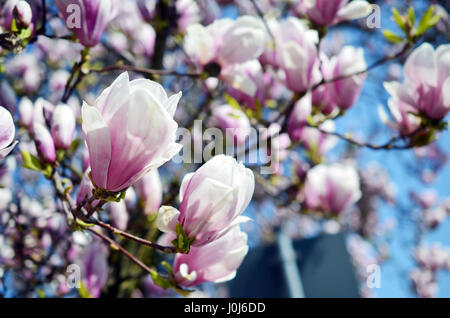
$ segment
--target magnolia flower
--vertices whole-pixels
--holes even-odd
[[[218,106],[212,108],[211,122],[210,120],[211,125],[218,127],[226,133],[227,137],[232,139],[235,144],[239,145],[243,145],[246,141],[249,136],[251,131],[251,127],[250,122],[248,118],[245,113],[241,110],[233,107],[227,104],[222,105]]]
[[[128,73],[124,72],[97,98],[93,107],[84,103],[82,109],[82,128],[88,147],[93,181],[97,187],[114,192],[119,192],[131,186],[152,169],[157,168],[169,160],[180,151],[182,145],[175,143],[177,123],[172,119],[181,96],[181,92],[168,98],[166,93],[161,85],[155,82],[144,79],[129,81]]]
[[[260,61],[254,59],[241,64],[235,64],[223,70],[222,75],[223,79],[228,85],[228,92],[236,99],[241,102],[246,106],[253,109],[256,109],[259,103],[259,107],[263,107],[265,101],[264,80],[264,76]]]
[[[366,73],[350,76],[349,75],[358,73],[366,70],[366,64],[364,58],[363,49],[350,46],[346,46],[340,51],[338,56],[331,58],[329,67],[331,78],[336,78],[347,77],[330,83],[333,90],[332,95],[335,103],[340,109],[345,110],[351,107],[359,96],[367,74]]]
[[[308,122],[307,123],[308,116],[312,115],[311,114],[312,108],[311,94],[309,93],[296,102],[292,111],[290,114],[287,125],[287,128],[290,139],[294,142],[298,142],[300,139],[302,128],[306,126]]]
[[[242,164],[238,164],[234,158],[219,154],[207,162],[194,173],[190,173],[185,176],[180,187],[180,193],[181,203],[179,211],[175,208],[162,206],[159,211],[157,221],[158,228],[163,232],[175,234],[177,222],[181,224],[187,236],[195,239],[193,246],[202,246],[223,236],[235,225],[249,220],[241,215],[250,202],[254,189],[254,176],[250,169],[245,168]]]
[[[179,16],[178,21],[178,26],[181,32],[185,32],[187,27],[192,24],[200,21],[200,10],[196,1],[194,0],[178,0],[175,4],[177,12]]]
[[[360,183],[358,174],[352,166],[337,163],[329,165],[321,164],[314,167],[308,171],[303,191],[306,206],[311,209],[318,210],[338,215],[359,200],[361,196]]]
[[[75,117],[70,107],[66,105],[59,105],[54,109],[53,114],[51,125],[51,131],[55,146],[58,148],[67,150],[71,147],[76,123]]]
[[[106,283],[108,275],[108,264],[106,255],[106,251],[100,242],[94,242],[89,245],[81,256],[76,263],[80,266],[81,272],[81,279],[83,286],[88,292],[90,296],[96,298],[100,296],[102,288]]]
[[[109,213],[112,225],[120,230],[126,230],[127,226],[128,226],[129,216],[127,209],[126,204],[124,200],[119,201],[121,202],[111,202],[109,206]]]
[[[133,186],[139,199],[143,201],[144,205],[144,213],[148,215],[148,214],[152,214],[157,213],[161,205],[163,196],[163,190],[161,181],[159,173],[157,169],[153,169],[145,175],[137,182]]]
[[[13,18],[16,18],[16,25],[19,27],[27,27],[31,25],[32,19],[32,11],[30,5],[26,1],[22,0],[6,0],[4,4],[2,4],[2,8],[0,11],[0,25],[9,30],[10,29]]]
[[[223,68],[230,64],[243,63],[252,59],[258,58],[263,52],[267,38],[266,31],[262,22],[258,18],[250,16],[241,16],[235,20],[225,19],[220,19],[205,27],[200,24],[193,24],[188,27],[184,42],[184,47],[188,55],[198,64],[203,66],[211,62],[217,63]]]
[[[323,156],[335,146],[338,141],[338,137],[327,134],[326,132],[333,132],[335,127],[334,122],[330,120],[327,120],[319,126],[320,130],[314,127],[306,127],[300,128],[297,132],[298,139],[297,141],[302,143],[302,144],[310,154],[314,161],[319,162],[322,160]]]
[[[410,130],[415,127],[420,119],[412,114],[423,115],[434,120],[440,120],[444,118],[450,109],[450,45],[441,45],[435,51],[429,43],[424,43],[412,52],[405,63],[404,70],[405,81],[403,83],[395,82],[391,82],[385,83],[385,88],[391,96],[389,104],[392,114],[397,123],[399,123],[404,130]],[[416,117],[415,121],[411,116]]]
[[[79,187],[77,194],[76,201],[77,205],[81,205],[83,203],[93,195],[93,191],[94,189],[92,185],[92,183],[89,176],[90,170],[91,169],[87,169],[84,174]],[[99,201],[100,200],[96,200],[91,203],[92,207],[94,207],[98,205]],[[89,207],[85,206],[83,207],[87,208]]]
[[[426,298],[430,298],[435,297],[438,291],[438,285],[435,276],[433,272],[427,269],[422,269],[416,268],[411,271],[410,276],[415,288],[417,293],[419,297]]]
[[[5,71],[9,76],[18,78],[18,86],[25,91],[26,94],[31,94],[36,92],[39,88],[41,83],[44,78],[45,74],[41,64],[36,54],[25,53],[18,55],[14,56],[5,66]]]
[[[2,159],[8,155],[13,149],[17,143],[17,141],[13,143],[14,138],[15,134],[15,128],[13,119],[9,111],[3,107],[0,106],[0,159]]]
[[[366,1],[356,0],[348,3],[348,0],[307,0],[303,2],[303,10],[316,25],[332,25],[342,21],[362,18],[368,16],[372,11],[372,5]]]
[[[50,133],[47,128],[43,125],[37,122],[35,122],[33,126],[34,140],[37,149],[40,156],[44,159],[49,163],[54,163],[56,160],[56,151],[54,142]]]
[[[98,44],[105,29],[109,22],[115,17],[116,13],[114,6],[114,0],[55,0],[55,4],[61,17],[66,21],[66,24],[69,29],[73,30],[77,37],[84,46],[88,47],[92,47]],[[78,17],[74,15],[78,13]]]
[[[155,17],[156,13],[156,5],[158,1],[156,0],[138,0],[137,4],[140,12],[144,20],[148,22],[152,21]]]
[[[234,226],[227,234],[210,243],[200,247],[192,247],[188,254],[176,254],[173,268],[175,279],[180,286],[191,287],[208,281],[218,283],[230,280],[235,277],[237,268],[239,267],[248,251],[247,238],[247,234],[240,231],[239,226]]]
[[[4,81],[0,81],[0,105],[4,107],[8,110],[13,113],[15,112],[17,98],[14,90],[8,82],[3,80]]]
[[[288,88],[295,92],[303,92],[316,83],[320,81],[321,77],[319,69],[319,62],[316,45],[318,40],[318,36],[317,31],[309,30],[305,24],[299,19],[294,17],[290,17],[280,23],[281,35],[278,36],[279,39],[276,44],[277,54],[277,62],[279,66],[285,73],[285,83]]]

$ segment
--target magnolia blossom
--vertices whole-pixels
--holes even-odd
[[[337,163],[329,165],[321,164],[314,167],[308,171],[303,191],[306,206],[311,209],[332,213],[338,215],[359,200],[361,196],[360,183],[358,173],[352,166]]]
[[[67,27],[73,30],[77,37],[84,46],[91,47],[98,44],[105,29],[108,24],[116,15],[114,0],[55,0],[55,4],[58,10],[60,15],[66,22]],[[74,16],[79,12],[79,16]]]
[[[251,128],[250,122],[248,118],[245,113],[241,110],[233,107],[227,104],[218,106],[214,107],[213,106],[211,119],[210,123],[226,132],[227,137],[232,139],[235,144],[240,145],[245,144],[246,141],[250,134]]]
[[[236,99],[241,102],[246,106],[253,109],[256,109],[259,103],[259,107],[263,107],[265,102],[264,79],[264,74],[260,62],[254,59],[241,64],[235,64],[223,70],[222,75],[225,82],[228,83],[228,92]]]
[[[35,122],[33,126],[34,140],[36,147],[40,156],[44,159],[49,163],[54,163],[56,160],[56,151],[54,142],[50,133],[48,129],[43,125],[37,122]]]
[[[119,201],[121,202],[111,202],[109,206],[109,214],[111,221],[112,225],[120,230],[126,230],[127,226],[128,226],[129,216],[127,209],[126,204],[124,200]]]
[[[5,71],[9,76],[14,77],[18,77],[19,80],[17,85],[24,90],[26,94],[31,94],[35,92],[39,89],[41,83],[45,75],[40,62],[36,54],[24,53],[13,57],[10,62],[5,65]]]
[[[304,22],[294,17],[290,17],[280,23],[281,34],[277,36],[278,40],[276,45],[277,53],[277,63],[285,74],[285,83],[288,88],[296,92],[303,92],[316,83],[320,81],[321,77],[319,69],[319,62],[316,45],[318,41],[318,36],[317,31],[308,29]]]
[[[430,298],[435,297],[438,291],[438,286],[435,275],[432,271],[426,269],[414,268],[410,273],[410,277],[413,283],[417,293],[419,297],[426,298]]]
[[[319,129],[314,127],[304,127],[299,129],[298,136],[298,140],[306,149],[316,161],[321,161],[324,155],[334,147],[338,141],[338,137],[327,134],[326,132],[333,132],[335,127],[334,122],[330,120],[327,120],[319,126]]]
[[[5,0],[5,2],[0,10],[0,25],[9,30],[11,28],[11,24],[14,17],[17,17],[16,25],[20,27],[27,27],[31,24],[32,20],[32,11],[30,5],[26,1],[22,0]]]
[[[84,174],[79,187],[77,194],[76,201],[77,205],[81,205],[83,203],[93,195],[93,191],[94,189],[92,185],[92,183],[89,176],[90,172],[90,169],[87,169]],[[92,207],[98,206],[99,200],[95,200],[91,203]],[[85,206],[83,207],[87,208],[89,207]]]
[[[17,98],[14,90],[11,86],[7,81],[0,81],[0,105],[8,110],[13,113],[15,112]]]
[[[391,82],[385,83],[385,88],[391,96],[389,103],[389,107],[395,120],[403,129],[403,131],[410,131],[418,125],[419,119],[413,114],[422,115],[434,120],[439,120],[443,119],[450,109],[450,45],[441,45],[435,51],[429,43],[424,43],[412,52],[405,63],[404,70],[405,79],[403,83],[397,82]],[[416,117],[415,121],[411,116]]]
[[[306,126],[308,122],[307,121],[309,115],[310,117],[312,109],[311,95],[312,94],[308,93],[298,101],[296,103],[289,117],[287,125],[287,129],[291,140],[295,142],[299,141],[302,129],[302,128]]]
[[[81,272],[81,279],[83,286],[88,292],[90,296],[96,298],[100,296],[102,288],[106,283],[108,275],[108,265],[105,248],[100,242],[94,242],[89,245],[81,256],[76,263],[80,266]]]
[[[156,0],[138,0],[138,7],[141,14],[144,20],[148,22],[152,21],[155,17],[156,13],[156,5],[158,1]]]
[[[189,25],[196,23],[200,21],[200,10],[196,1],[194,0],[178,0],[175,4],[177,12],[179,16],[178,21],[178,26],[180,31],[184,32]]]
[[[169,160],[183,147],[175,142],[177,125],[173,118],[178,102],[181,97],[181,92],[168,98],[166,93],[161,85],[155,82],[144,79],[129,81],[128,73],[124,72],[96,99],[95,106],[90,106],[84,103],[82,109],[82,128],[88,147],[93,181],[96,186],[114,192],[119,192],[131,186],[152,169],[157,168]]]
[[[249,220],[241,215],[250,202],[254,189],[254,177],[251,170],[244,167],[242,163],[238,164],[232,156],[218,155],[207,162],[194,173],[190,173],[185,176],[180,187],[180,193],[181,203],[179,211],[175,208],[162,206],[159,211],[157,222],[158,228],[163,232],[174,233],[179,221],[188,237],[195,238],[193,246],[201,246],[216,240],[224,235],[235,225]]]
[[[366,73],[350,76],[349,75],[366,71],[366,64],[365,62],[362,48],[355,48],[351,46],[346,46],[340,51],[338,56],[331,58],[329,66],[332,78],[336,78],[347,77],[336,81],[331,84],[334,100],[339,108],[345,110],[351,107],[359,96],[364,82],[367,75]]]
[[[15,128],[14,124],[13,119],[9,111],[3,107],[0,106],[0,159],[2,159],[8,155],[13,149],[18,142],[13,143],[14,138],[15,134]]]
[[[58,105],[54,110],[51,125],[51,131],[52,135],[56,148],[64,149],[66,150],[71,147],[76,123],[75,117],[70,107],[66,105]]]
[[[258,58],[263,52],[267,38],[266,31],[262,22],[258,18],[250,16],[241,16],[235,20],[227,19],[220,19],[205,27],[200,24],[193,24],[188,27],[184,42],[184,47],[188,55],[198,64],[203,66],[211,62],[217,63],[223,68],[228,65],[245,62],[252,59]]]
[[[188,254],[176,254],[173,268],[175,279],[180,286],[191,287],[208,281],[218,283],[230,280],[235,277],[237,268],[239,267],[248,251],[247,238],[247,234],[241,231],[238,226],[234,226],[227,234],[210,243],[200,247],[192,247]]]
[[[144,213],[148,215],[148,214],[152,214],[157,213],[161,205],[163,196],[163,190],[161,181],[159,173],[157,169],[153,169],[145,175],[137,182],[133,186],[139,198],[144,204]]]
[[[320,129],[313,127],[309,127],[307,124],[307,119],[311,114],[311,94],[308,93],[296,103],[293,110],[290,115],[288,122],[288,131],[290,139],[294,142],[300,142],[311,154],[313,156],[319,160],[332,148],[333,148],[339,139],[335,136],[331,136],[321,131],[330,132],[334,132],[334,122],[327,120],[319,126]]]
[[[435,243],[429,246],[423,244],[419,245],[415,251],[414,256],[417,262],[423,267],[432,271],[436,271],[440,269],[444,269],[447,263],[447,261],[450,257],[450,253],[449,249],[444,247],[439,243]]]
[[[366,1],[356,0],[350,2],[347,0],[306,0],[301,2],[302,7],[299,9],[305,12],[314,23],[318,25],[332,25],[342,21],[363,18],[372,12],[372,5]]]

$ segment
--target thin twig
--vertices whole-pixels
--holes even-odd
[[[154,272],[150,268],[141,261],[135,257],[123,247],[118,243],[112,239],[100,232],[90,228],[88,228],[88,232],[89,231],[100,238],[114,248],[120,251],[121,252],[130,259],[130,260],[143,269],[148,272],[150,273]]]
[[[177,252],[175,247],[163,246],[138,237],[124,231],[118,229],[93,217],[92,216],[88,217],[89,213],[84,207],[78,207],[76,203],[63,187],[62,183],[61,178],[56,170],[54,170],[52,176],[52,182],[56,191],[57,195],[63,203],[63,207],[66,213],[71,214],[76,218],[78,218],[82,221],[89,224],[97,225],[112,232],[113,234],[120,235],[128,239],[136,242],[153,248],[161,251],[165,253],[175,253]],[[65,201],[68,204],[64,204]]]
[[[199,77],[203,74],[199,73],[182,73],[174,71],[166,70],[149,69],[147,68],[137,67],[130,65],[111,65],[113,66],[108,66],[101,68],[91,68],[89,71],[102,73],[107,72],[118,70],[124,70],[149,75],[171,76],[186,77],[195,77],[193,78]]]

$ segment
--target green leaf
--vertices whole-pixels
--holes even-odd
[[[32,34],[31,29],[30,27],[29,27],[25,29],[21,29],[19,36],[22,40],[28,39],[31,35]]]
[[[82,282],[80,282],[80,287],[78,289],[79,294],[81,298],[91,298],[91,295],[90,294]]]
[[[22,152],[21,152],[23,163],[24,161],[23,167],[31,170],[40,171],[40,173],[43,169],[39,159],[29,153],[28,151],[22,150]]]
[[[15,33],[19,31],[18,26],[17,28],[17,23],[15,18],[13,18],[11,22],[11,32],[14,32]]]
[[[396,34],[389,30],[382,30],[383,34],[388,41],[392,43],[400,43],[404,41],[404,39],[400,36]]]
[[[168,262],[164,261],[162,261],[161,264],[164,268],[165,267],[168,272],[169,276],[172,277],[173,275],[173,271],[172,267]]]
[[[180,222],[178,222],[176,226],[176,230],[177,238],[175,238],[172,242],[172,243],[179,253],[187,253],[190,251],[190,247],[193,243],[195,241],[195,237],[193,238],[188,238]]]
[[[434,15],[429,21],[429,28],[433,27],[438,23],[441,18],[442,17],[438,14]]]
[[[152,269],[151,274],[152,278],[154,283],[159,286],[165,289],[170,288],[172,284],[171,283],[169,280],[163,277],[157,272],[153,270]]]
[[[41,289],[39,288],[38,287],[37,291],[39,298],[46,298],[45,292]]]
[[[405,22],[403,16],[401,16],[397,9],[393,8],[392,11],[394,20],[399,27],[405,32],[407,31]]]
[[[70,154],[71,153],[74,153],[78,148],[81,143],[81,140],[79,139],[75,139],[72,143],[69,149]]]
[[[415,24],[415,12],[413,7],[411,5],[408,9],[407,14],[408,12],[408,18],[411,26],[414,26]]]
[[[238,110],[242,110],[239,103],[238,104],[237,100],[228,94],[224,94],[224,98],[227,103],[228,104],[233,108]]]
[[[416,32],[416,36],[419,36],[423,34],[430,28],[436,24],[439,19],[440,17],[439,15],[433,16],[434,10],[434,6],[430,6],[428,10],[426,12],[422,17],[420,21]],[[438,16],[439,18],[434,17]]]

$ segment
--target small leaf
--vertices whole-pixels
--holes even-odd
[[[388,41],[392,43],[400,43],[404,41],[404,39],[400,36],[396,34],[389,30],[382,30],[383,34]]]
[[[28,169],[38,171],[42,171],[43,169],[39,159],[34,156],[27,151],[23,150],[22,149],[21,155],[22,153],[22,157],[23,163],[24,161],[23,167]]]
[[[152,269],[151,274],[153,281],[156,285],[166,289],[172,286],[169,280],[165,278],[164,278],[157,272],[153,270]]]
[[[22,40],[24,40],[28,39],[31,35],[32,34],[31,29],[29,26],[28,28],[24,29],[21,30],[19,36]]]
[[[426,12],[422,17],[420,21],[416,32],[416,36],[419,36],[423,34],[431,27],[430,24],[430,20],[432,19],[434,10],[434,6],[430,6],[428,10]]]
[[[411,26],[414,26],[415,24],[415,12],[413,7],[411,5],[408,9],[407,14],[408,12],[408,18]]]
[[[46,298],[45,292],[41,289],[39,288],[38,287],[37,291],[39,298]]]
[[[224,98],[227,103],[228,104],[233,108],[238,110],[242,110],[239,103],[238,104],[237,100],[230,95],[228,94],[224,94]]]
[[[399,27],[405,32],[406,32],[406,25],[403,16],[401,16],[397,9],[393,8],[392,11],[394,19],[394,20]]]
[[[91,296],[87,289],[85,287],[83,283],[81,281],[80,283],[80,287],[78,289],[79,294],[81,298],[91,298]]]
[[[14,17],[11,22],[11,32],[14,32],[15,33],[19,31],[17,25],[16,19]]]

